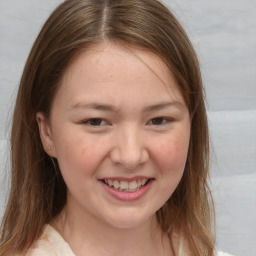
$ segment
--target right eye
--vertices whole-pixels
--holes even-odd
[[[82,124],[90,126],[102,126],[107,124],[106,121],[102,120],[104,119],[98,118],[92,118],[90,119],[84,120],[82,123]]]

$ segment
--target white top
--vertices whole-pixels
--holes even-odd
[[[51,226],[47,224],[44,229],[42,234],[38,240],[34,248],[29,249],[29,251],[24,255],[27,256],[76,256],[72,251],[69,245],[68,244],[58,232]],[[181,241],[179,248],[178,253],[179,251],[179,256],[185,256],[182,244],[182,242]],[[218,252],[216,256],[233,256],[231,255],[226,253],[220,252]]]

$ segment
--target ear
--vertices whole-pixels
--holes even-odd
[[[36,114],[36,118],[39,129],[40,136],[43,147],[45,151],[49,156],[57,158],[56,157],[56,153],[53,140],[50,126],[48,118],[47,118],[43,112],[39,112]]]

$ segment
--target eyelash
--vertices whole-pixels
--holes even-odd
[[[165,125],[173,121],[173,119],[164,117],[157,117],[152,119],[147,123],[151,123],[151,125],[158,126]],[[90,119],[84,120],[82,123],[82,124],[87,125],[94,127],[99,127],[103,125],[99,125],[98,126],[98,122],[100,122],[100,124],[103,122],[105,122],[104,126],[105,125],[108,123],[103,119],[99,118],[92,118]],[[154,124],[154,121],[161,121],[161,124]],[[95,126],[95,120],[97,124]],[[91,123],[94,122],[94,124]]]

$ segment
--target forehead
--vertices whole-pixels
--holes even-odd
[[[115,103],[129,96],[135,99],[143,94],[146,101],[148,96],[159,95],[167,100],[171,97],[183,101],[178,86],[172,73],[165,63],[156,55],[146,50],[134,48],[118,44],[108,43],[103,43],[92,47],[80,53],[72,62],[65,71],[60,84],[59,96],[66,97],[66,104],[74,104],[80,98],[84,98],[105,97],[110,99]]]

